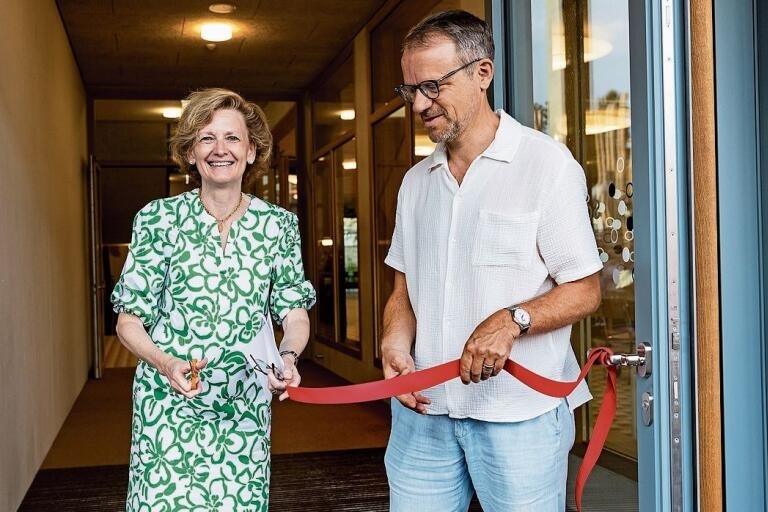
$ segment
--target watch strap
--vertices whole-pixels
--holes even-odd
[[[295,366],[298,362],[299,358],[299,354],[296,352],[292,350],[281,350],[279,353],[280,356],[291,355],[294,359],[294,364]]]

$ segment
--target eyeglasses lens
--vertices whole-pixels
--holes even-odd
[[[429,80],[431,81],[426,81],[419,84],[419,88],[426,97],[430,99],[436,99],[439,94],[439,86],[437,81],[433,81]]]
[[[404,84],[396,88],[396,92],[400,95],[404,102],[409,103],[414,103],[417,92],[420,91],[427,99],[436,99],[439,95],[439,84],[435,81],[429,80],[431,81],[424,81],[417,85],[412,85]]]

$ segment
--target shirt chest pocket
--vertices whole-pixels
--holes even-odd
[[[536,238],[539,216],[539,212],[531,212],[520,214],[503,214],[480,209],[478,222],[472,252],[472,264],[480,266],[506,266],[518,268],[527,268],[536,250]]]

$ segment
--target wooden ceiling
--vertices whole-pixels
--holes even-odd
[[[56,0],[57,4],[87,91],[92,98],[113,99],[157,99],[182,98],[192,90],[213,86],[230,88],[255,101],[293,100],[313,82],[387,1],[383,0],[232,0],[237,9],[230,14],[215,14],[208,9],[215,1],[185,0]],[[212,21],[229,22],[233,27],[233,38],[209,50],[200,36],[200,25]]]

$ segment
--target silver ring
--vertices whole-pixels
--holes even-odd
[[[271,390],[272,395],[278,395],[282,394],[284,390],[276,389],[272,389],[274,390]]]
[[[482,367],[483,374],[484,373],[492,373],[495,368],[494,365],[483,364]]]

